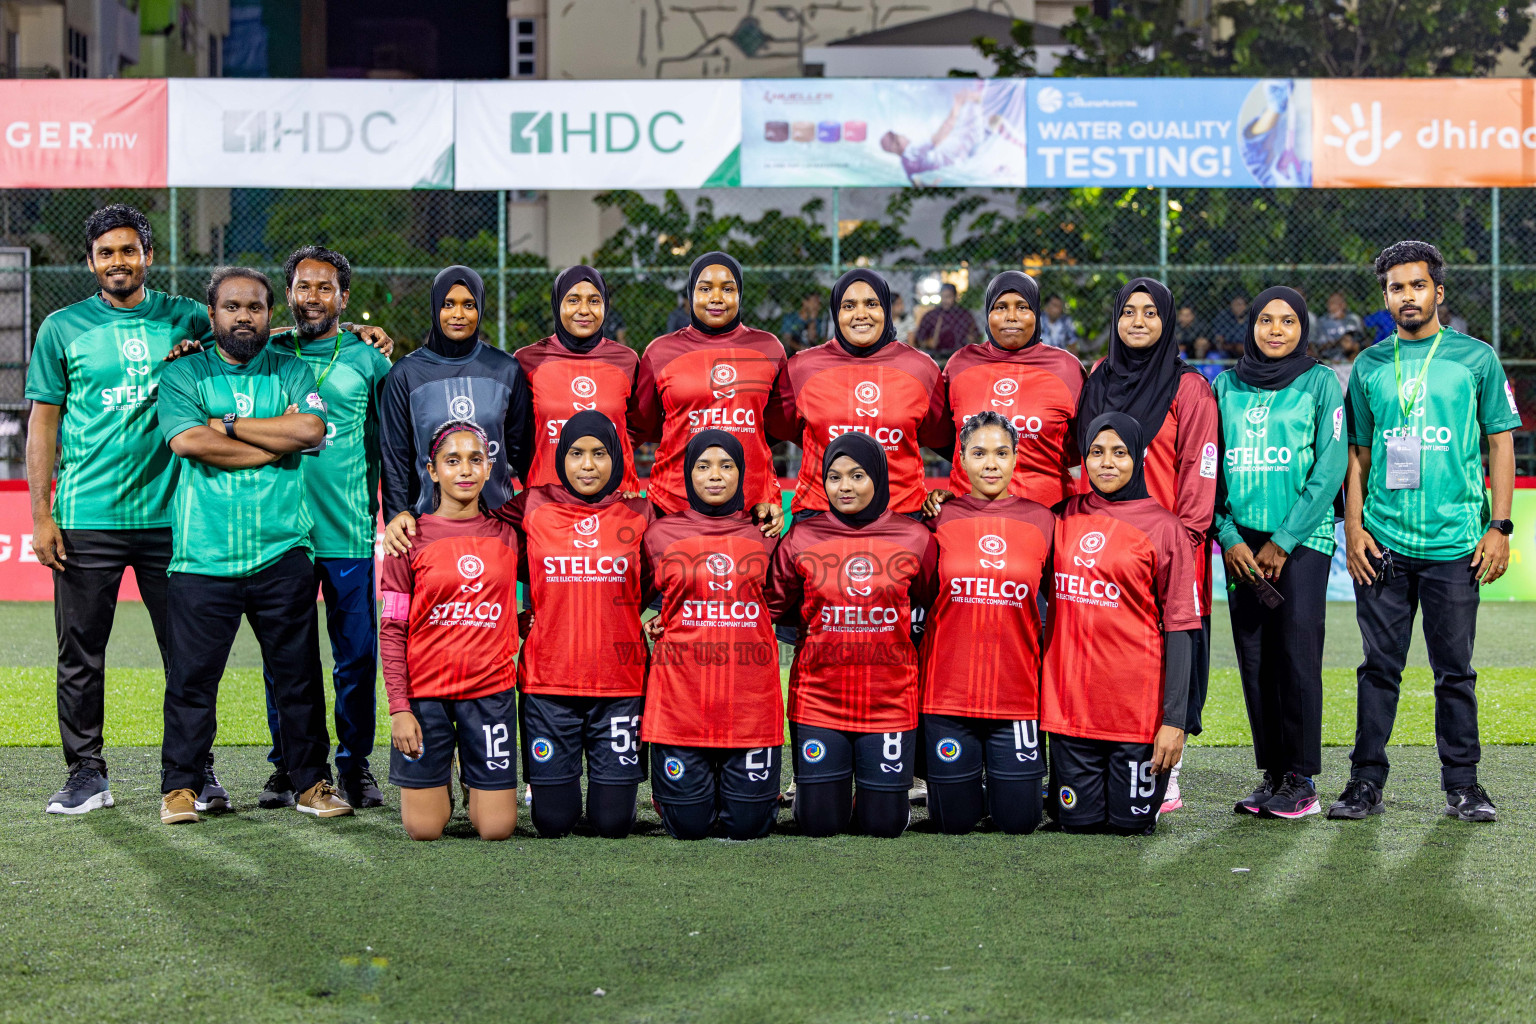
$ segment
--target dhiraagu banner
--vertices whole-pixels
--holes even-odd
[[[504,82],[465,82],[456,84],[457,189],[580,189],[721,187],[741,185],[739,162],[741,82],[730,80],[694,81]]]

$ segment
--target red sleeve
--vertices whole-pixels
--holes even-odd
[[[801,431],[798,419],[794,388],[791,379],[788,359],[779,368],[765,411],[765,433],[771,444],[778,441],[788,441],[798,445],[801,441]]]
[[[774,550],[765,591],[769,620],[776,623],[781,622],[792,625],[797,623],[803,598],[803,581],[794,562],[795,549],[799,546],[791,541],[794,531],[793,527],[778,542]]]
[[[1194,544],[1203,543],[1213,518],[1219,460],[1216,447],[1219,433],[1219,418],[1217,404],[1209,386],[1200,374],[1185,373],[1181,380],[1177,400],[1176,489],[1175,512]]]
[[[1198,579],[1192,550],[1170,529],[1161,532],[1156,545],[1158,562],[1155,575],[1155,584],[1162,613],[1164,633],[1202,629]]]
[[[380,653],[390,714],[409,710],[407,644],[410,596],[413,591],[413,573],[410,559],[414,556],[408,555],[395,557],[385,556],[380,582],[381,604]]]
[[[525,526],[530,490],[526,489],[516,495],[492,514],[509,525],[513,531],[518,564],[517,573],[518,581],[524,585],[524,602],[526,607],[531,600],[531,592],[525,588],[529,580],[528,558],[527,551],[528,546],[525,531]]]
[[[935,373],[930,389],[930,399],[928,407],[918,426],[918,444],[932,450],[947,460],[953,456],[954,430],[949,408],[947,379],[942,373]]]
[[[939,583],[937,566],[938,550],[936,535],[930,531],[927,536],[918,572],[911,585],[911,599],[914,607],[926,609],[937,599]]]
[[[661,440],[662,406],[655,367],[648,347],[645,354],[640,358],[627,413],[627,425],[632,443],[636,444]]]

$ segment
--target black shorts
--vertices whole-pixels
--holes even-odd
[[[781,751],[778,747],[756,748],[717,748],[689,747],[652,744],[649,751],[653,794],[659,803],[682,805],[716,802],[720,798],[746,802],[776,800],[780,793]]]
[[[479,698],[461,700],[411,699],[410,708],[422,731],[422,754],[417,761],[408,761],[398,749],[391,747],[389,781],[400,788],[425,789],[447,786],[452,782],[452,765],[455,749],[459,753],[460,777],[469,788],[492,792],[517,788],[515,713],[515,690],[509,690]]]
[[[926,757],[926,779],[939,782],[967,782],[981,777],[984,766],[987,776],[1002,779],[1039,779],[1046,775],[1046,757],[1036,720],[1009,720],[922,714],[921,725]]]
[[[853,777],[858,787],[878,791],[905,791],[911,788],[914,770],[916,730],[888,733],[859,733],[791,722],[790,728],[794,754],[794,774],[797,784],[840,781]]]
[[[1070,827],[1090,827],[1106,823],[1123,829],[1148,829],[1156,823],[1170,775],[1152,773],[1153,744],[1086,739],[1053,734],[1049,736],[1050,753],[1051,795],[1059,822]]]
[[[646,776],[645,748],[639,737],[644,697],[598,698],[524,693],[519,700],[519,720],[522,738],[524,771],[528,782],[535,785],[554,785],[581,778],[584,754],[590,781],[613,785],[639,784]]]

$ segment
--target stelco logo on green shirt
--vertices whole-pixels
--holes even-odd
[[[1401,427],[1383,429],[1382,435],[1384,439],[1400,436],[1418,435],[1421,439],[1421,451],[1449,452],[1453,434],[1450,427],[1424,424],[1425,400],[1428,389],[1419,378],[1412,378],[1404,381],[1399,391],[1403,404],[1411,408],[1411,419]]]
[[[601,114],[594,111],[573,116],[568,112],[559,112],[557,131],[555,111],[514,111],[511,115],[510,151],[514,154],[533,154],[572,153],[627,153],[643,145],[659,153],[673,153],[680,149],[686,140],[676,132],[685,122],[678,112],[665,110],[656,112],[645,121],[627,112],[611,111]]]

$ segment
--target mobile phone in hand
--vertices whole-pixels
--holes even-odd
[[[1248,577],[1249,584],[1254,588],[1261,602],[1270,609],[1278,608],[1286,599],[1262,576],[1253,575]]]

